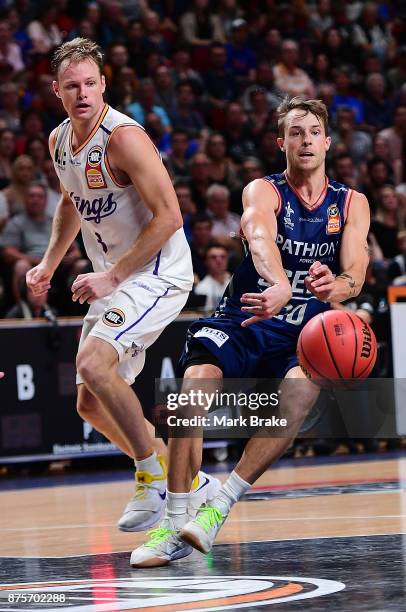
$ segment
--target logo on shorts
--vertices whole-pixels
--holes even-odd
[[[108,326],[117,327],[123,325],[125,321],[125,314],[121,310],[116,308],[112,308],[104,313],[102,321]]]
[[[91,189],[96,189],[103,188],[107,186],[102,172],[101,165],[102,156],[103,152],[101,146],[95,146],[90,149],[87,156],[87,160],[85,172],[88,186]]]
[[[208,327],[204,327],[196,333],[194,335],[195,338],[200,337],[205,337],[212,340],[219,348],[229,339],[228,335],[220,330]]]

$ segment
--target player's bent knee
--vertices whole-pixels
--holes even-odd
[[[97,353],[91,353],[85,350],[83,351],[79,351],[77,358],[77,369],[80,376],[86,385],[91,389],[96,389],[105,383],[109,376],[109,369],[106,363],[102,361]]]

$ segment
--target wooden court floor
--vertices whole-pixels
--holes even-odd
[[[36,604],[31,608],[5,602],[5,595],[12,589],[59,589],[61,584],[87,589],[84,595],[65,609],[98,612],[134,609],[168,612],[187,609],[214,610],[267,607],[273,605],[282,610],[324,610],[332,604],[338,610],[406,610],[406,499],[406,457],[282,467],[272,470],[263,475],[243,501],[236,505],[220,533],[215,547],[207,558],[197,553],[166,568],[151,570],[130,570],[128,553],[145,540],[145,534],[120,533],[114,525],[132,493],[132,480],[0,491],[0,610],[53,610]],[[360,575],[367,569],[372,574],[382,563],[385,567],[374,582]],[[356,583],[358,604],[354,609],[347,598]],[[209,578],[216,596],[210,599],[206,592]],[[176,601],[180,589],[186,589],[188,595]],[[104,586],[104,598],[97,594],[97,584]],[[147,594],[139,595],[140,584]],[[369,593],[368,605],[362,594]],[[378,585],[381,590],[371,598]],[[100,568],[93,573],[88,567]]]

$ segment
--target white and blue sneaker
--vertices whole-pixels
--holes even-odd
[[[131,555],[130,564],[132,567],[139,568],[165,566],[171,561],[177,560],[187,556],[193,552],[193,548],[184,542],[179,537],[179,531],[174,526],[170,518],[165,517],[158,527],[148,532],[148,538],[147,542],[134,550]]]
[[[191,518],[195,517],[197,512],[202,505],[211,502],[217,494],[222,486],[220,481],[216,478],[202,471],[199,471],[192,484],[188,507],[188,514]]]
[[[158,462],[160,463],[162,470],[160,476],[146,471],[135,471],[135,478],[136,483],[134,496],[127,505],[122,516],[117,523],[118,528],[122,531],[129,532],[136,532],[149,529],[158,523],[163,518],[165,510],[166,502],[167,468],[163,457],[157,455]]]

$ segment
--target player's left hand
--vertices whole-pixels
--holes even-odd
[[[78,301],[81,305],[86,302],[90,304],[96,300],[110,294],[115,290],[117,285],[113,280],[109,272],[103,272],[99,273],[90,273],[78,275],[72,286],[72,298],[74,302]]]
[[[316,297],[322,301],[328,301],[334,289],[335,283],[335,277],[328,266],[316,260],[309,268],[309,275],[305,279],[305,287]]]

